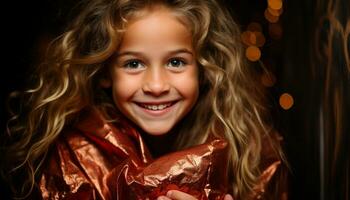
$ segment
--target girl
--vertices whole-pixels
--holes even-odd
[[[229,185],[225,199],[237,199],[282,198],[282,173],[280,165],[281,151],[277,138],[269,128],[266,111],[262,103],[262,90],[256,82],[254,72],[244,63],[239,30],[227,11],[220,7],[215,0],[95,0],[87,2],[79,15],[65,33],[53,43],[46,62],[38,68],[38,80],[33,88],[24,93],[25,103],[21,112],[10,121],[8,132],[13,139],[12,143],[7,147],[3,173],[12,183],[16,193],[28,198],[41,197],[45,199],[114,199],[119,197],[111,190],[111,174],[120,174],[122,163],[136,156],[146,164],[149,160],[147,145],[153,157],[157,157],[198,145],[217,138],[225,139],[228,144],[228,170],[220,169],[226,173]],[[200,197],[173,186],[164,193],[160,193],[157,199],[195,199]],[[18,189],[11,178],[18,174],[24,177]]]

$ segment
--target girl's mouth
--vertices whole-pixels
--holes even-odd
[[[137,105],[148,110],[154,111],[158,111],[166,109],[166,108],[170,107],[176,103],[178,101],[171,101],[173,102],[159,103],[137,103]]]

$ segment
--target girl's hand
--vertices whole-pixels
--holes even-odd
[[[197,200],[196,198],[186,193],[176,190],[169,190],[166,196],[161,196],[156,199],[158,200]],[[224,200],[233,200],[233,197],[231,195],[227,194],[226,194],[224,198]]]

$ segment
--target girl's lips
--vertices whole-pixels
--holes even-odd
[[[153,116],[161,116],[171,111],[174,106],[178,101],[173,101],[169,102],[170,101],[166,102],[159,103],[151,102],[153,103],[149,102],[145,103],[135,102],[138,107],[146,113]]]

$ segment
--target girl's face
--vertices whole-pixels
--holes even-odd
[[[168,133],[192,108],[197,100],[199,91],[198,78],[198,71],[195,54],[192,44],[192,36],[186,25],[182,23],[169,11],[164,8],[159,8],[147,13],[143,16],[132,21],[128,24],[127,28],[118,50],[116,59],[113,64],[111,76],[114,102],[120,111],[127,117],[146,132],[152,135],[160,135]]]

